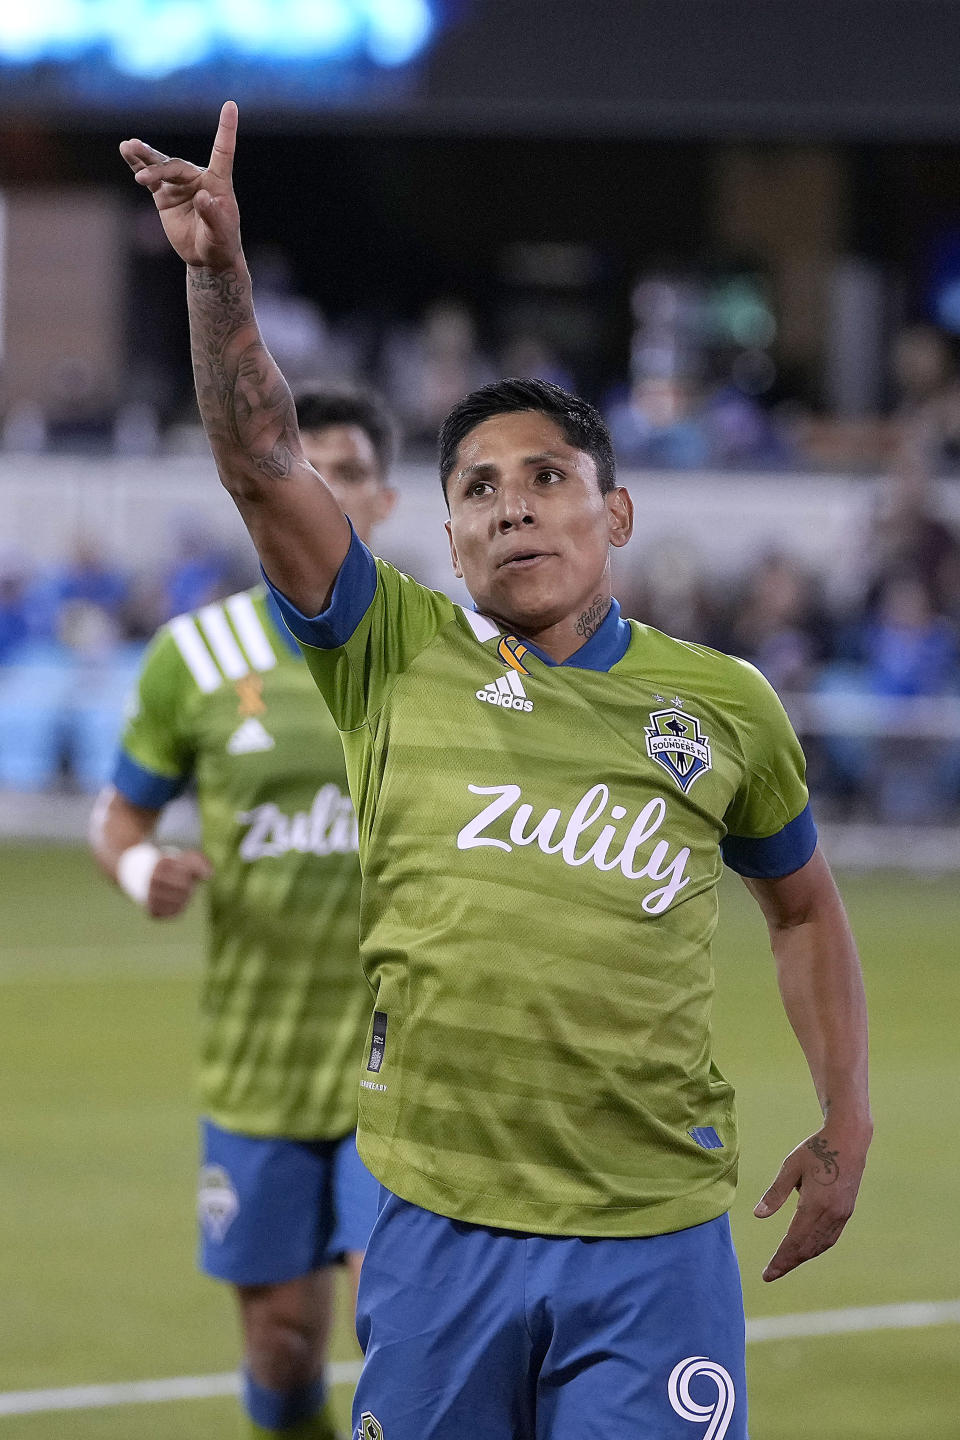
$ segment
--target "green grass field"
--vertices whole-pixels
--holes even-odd
[[[64,848],[0,847],[0,1072],[3,1135],[0,1165],[0,1391],[204,1374],[232,1369],[236,1362],[236,1329],[229,1296],[193,1268],[195,1135],[191,1087],[196,981],[202,938],[197,916],[167,925],[152,925],[101,881],[84,853]],[[861,945],[871,1002],[877,1135],[859,1210],[836,1250],[770,1287],[758,1275],[782,1228],[780,1218],[757,1222],[750,1211],[785,1153],[818,1123],[813,1091],[779,1005],[761,920],[737,882],[728,883],[718,947],[717,1056],[722,1069],[737,1084],[745,1142],[741,1194],[734,1216],[749,1317],[960,1297],[960,1250],[956,1236],[960,1162],[957,1149],[960,884],[890,875],[846,880],[844,889]],[[943,1326],[758,1343],[749,1348],[753,1440],[955,1440],[960,1433],[960,1329]],[[227,1398],[0,1417],[0,1440],[215,1440],[240,1434],[235,1402]],[[334,1358],[353,1359],[357,1353],[345,1315],[334,1344]],[[335,1392],[346,1418],[350,1391]]]

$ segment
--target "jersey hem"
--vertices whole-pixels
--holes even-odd
[[[358,1138],[358,1149],[363,1162],[380,1183],[403,1200],[454,1221],[490,1228],[528,1234],[591,1238],[635,1238],[675,1232],[706,1223],[729,1211],[735,1198],[736,1187],[729,1177],[730,1171],[694,1195],[646,1206],[630,1207],[553,1207],[557,1218],[548,1220],[521,1214],[514,1210],[507,1214],[494,1204],[487,1204],[493,1197],[466,1195],[448,1188],[445,1196],[437,1195],[438,1185],[428,1187],[408,1183],[409,1175],[391,1176],[389,1167],[380,1165],[368,1153],[361,1134]],[[602,1224],[599,1215],[607,1218]]]
[[[317,1127],[296,1125],[290,1123],[272,1124],[251,1116],[232,1114],[208,1105],[200,1105],[200,1121],[208,1121],[221,1130],[258,1139],[281,1139],[305,1143],[339,1141],[354,1133],[356,1129],[356,1121]]]

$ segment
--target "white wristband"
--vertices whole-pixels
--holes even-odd
[[[146,841],[134,845],[123,851],[118,860],[116,873],[118,883],[128,896],[139,905],[145,906],[148,898],[151,879],[156,865],[164,853],[152,842]]]

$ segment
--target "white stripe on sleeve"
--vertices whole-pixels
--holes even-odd
[[[269,670],[277,664],[277,658],[251,597],[248,593],[243,592],[231,596],[224,604],[252,667],[259,671]]]
[[[188,615],[180,615],[169,622],[169,629],[178,648],[195,681],[202,693],[210,693],[216,690],[222,682],[222,677],[199,633],[192,617]]]
[[[249,673],[250,667],[241,650],[228,623],[221,604],[211,604],[201,608],[198,613],[198,620],[213,653],[225,675],[232,680],[240,679]]]

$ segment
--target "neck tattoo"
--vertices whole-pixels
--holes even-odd
[[[580,613],[575,626],[576,634],[586,641],[598,630],[610,608],[611,602],[610,598],[598,593],[587,609]]]

